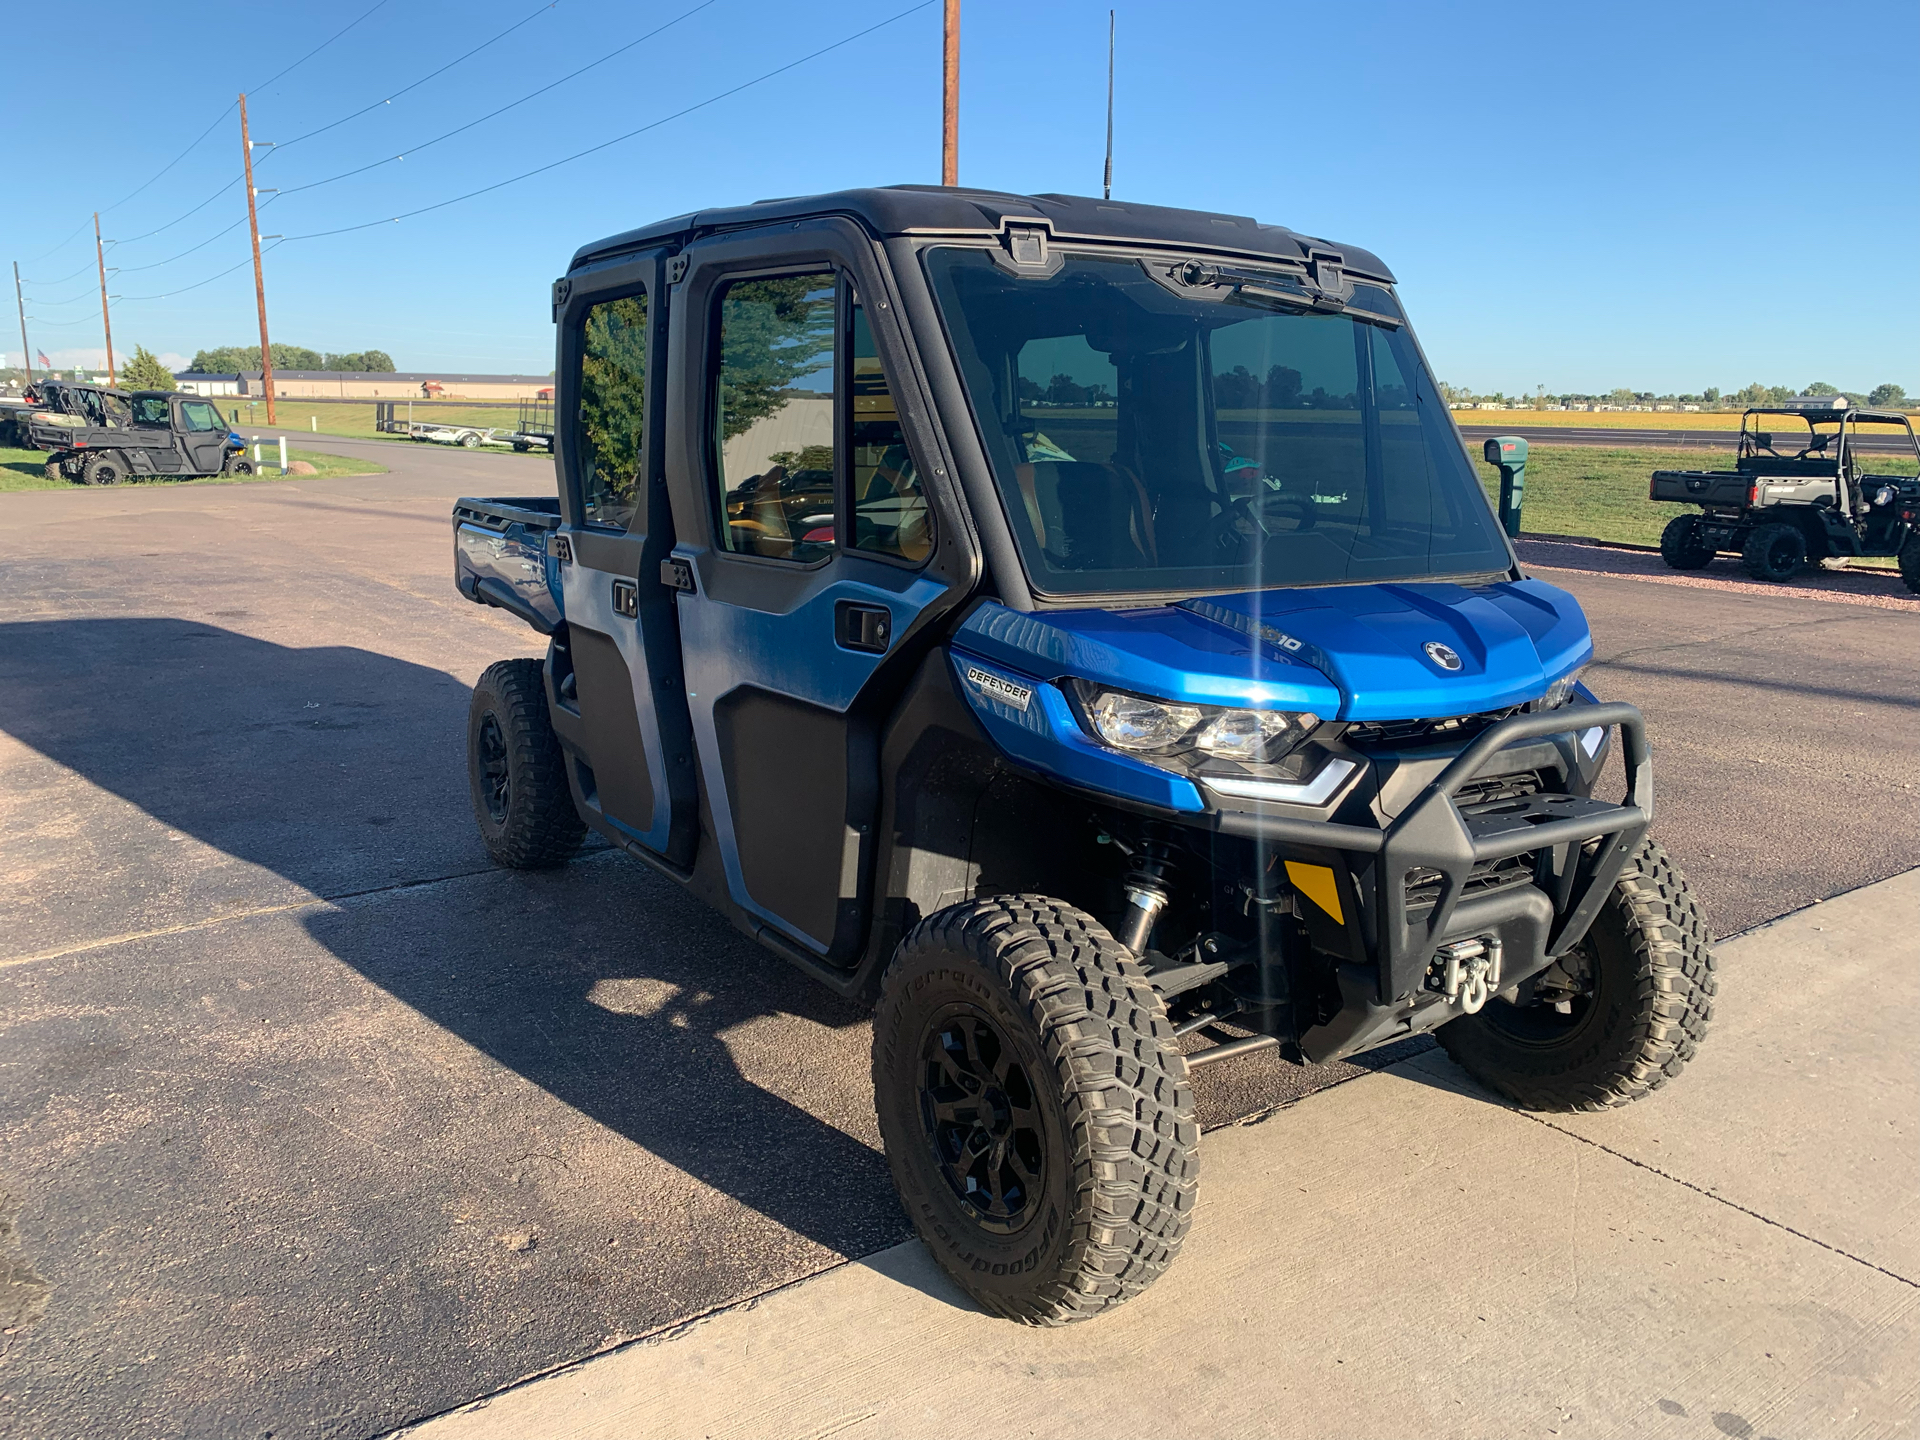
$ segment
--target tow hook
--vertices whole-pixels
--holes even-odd
[[[1477,1013],[1501,984],[1502,942],[1498,937],[1488,936],[1452,942],[1440,948],[1429,971],[1428,986],[1440,991],[1449,1003],[1458,1003],[1465,1014]]]

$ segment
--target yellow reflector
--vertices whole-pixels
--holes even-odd
[[[1288,876],[1294,886],[1333,918],[1338,923],[1344,925],[1344,917],[1334,872],[1329,867],[1290,861],[1284,862]]]

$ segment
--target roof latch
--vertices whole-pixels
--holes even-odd
[[[551,298],[553,319],[557,321],[570,296],[572,287],[570,278],[561,278],[552,283]]]
[[[1315,308],[1328,309],[1342,309],[1354,293],[1354,285],[1344,272],[1342,254],[1310,246],[1307,255],[1308,286],[1314,293]]]

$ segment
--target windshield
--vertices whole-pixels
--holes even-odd
[[[1226,282],[1183,286],[1178,265],[1070,254],[1052,278],[1016,277],[983,250],[942,247],[928,252],[929,270],[1003,499],[1033,585],[1047,593],[1220,592],[1305,584],[1358,583],[1504,572],[1509,553],[1434,385],[1405,329],[1276,303],[1274,290],[1300,290],[1291,280],[1251,291]],[[1351,306],[1397,320],[1399,306],[1385,289],[1361,285]]]

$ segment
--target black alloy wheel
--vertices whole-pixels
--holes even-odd
[[[944,1179],[967,1214],[984,1228],[1007,1235],[1023,1227],[1035,1215],[1047,1168],[1045,1129],[1034,1089],[1009,1040],[986,1014],[971,1007],[954,1007],[930,1026],[922,1050],[922,1082],[918,1096],[923,1126]]]
[[[489,817],[497,824],[504,824],[509,813],[511,797],[511,769],[505,741],[497,715],[489,710],[483,717],[477,739],[479,764],[481,769],[483,801]]]
[[[471,805],[484,844],[494,862],[516,869],[546,868],[563,863],[576,853],[587,829],[573,801],[561,748],[552,729],[541,661],[528,658],[500,662],[486,669],[476,684],[468,711],[467,750]]]
[[[1807,559],[1806,537],[1795,525],[1774,522],[1757,528],[1747,536],[1742,555],[1744,568],[1753,579],[1777,583],[1789,579],[1800,569]]]
[[[83,483],[98,486],[115,485],[127,479],[129,472],[125,460],[115,452],[107,451],[93,454],[85,461],[82,472]]]

